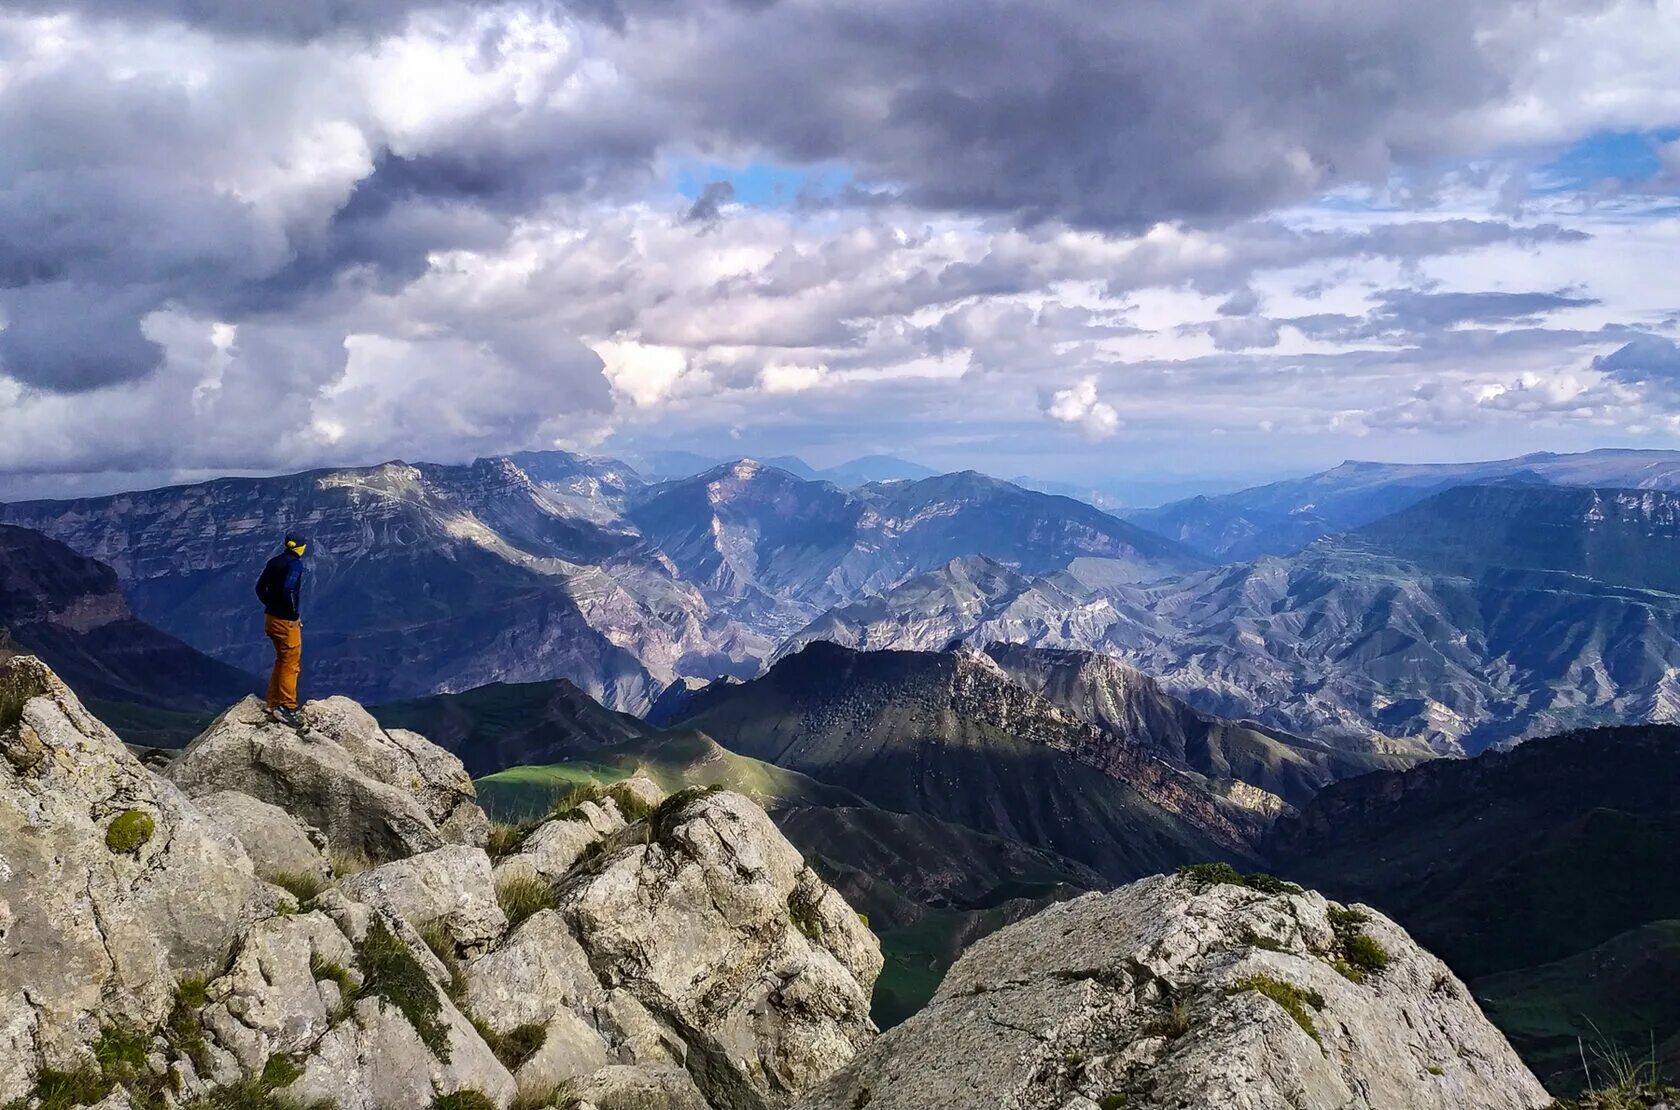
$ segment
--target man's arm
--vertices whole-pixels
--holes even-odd
[[[304,575],[304,568],[302,559],[293,559],[285,583],[286,596],[293,614],[293,619],[301,622],[301,591]]]

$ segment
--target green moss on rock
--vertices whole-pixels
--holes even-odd
[[[107,828],[106,843],[109,850],[117,854],[133,854],[151,840],[155,832],[155,823],[150,814],[140,810],[128,810],[117,816]]]

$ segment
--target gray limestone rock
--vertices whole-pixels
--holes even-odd
[[[324,852],[327,846],[326,838],[316,828],[301,823],[276,806],[235,790],[227,790],[195,798],[194,803],[217,827],[234,835],[245,849],[260,876],[310,875],[323,882],[331,878],[331,869]]]
[[[256,884],[251,863],[237,842],[191,805],[178,788],[148,771],[45,665],[31,656],[0,662],[0,954],[0,1105],[26,1094],[40,1066],[69,1067],[88,1058],[88,1047],[103,1027],[118,1023],[148,1027],[162,1020],[171,1008],[177,976],[213,972],[232,948],[244,905]]]
[[[300,731],[272,721],[256,698],[247,698],[224,713],[170,765],[166,775],[194,797],[232,789],[266,801],[321,830],[334,849],[386,861],[436,849],[450,842],[483,845],[488,828],[469,778],[457,757],[409,732],[384,730],[358,705],[343,697],[308,703],[301,711],[308,727]]]
[[[570,1105],[593,1107],[597,1110],[712,1110],[688,1074],[680,1068],[655,1065],[636,1066],[616,1065],[606,1067],[583,1079],[566,1086],[565,1093]]]
[[[489,859],[481,849],[467,846],[448,846],[392,862],[340,881],[340,887],[347,897],[380,908],[418,928],[434,923],[442,927],[461,950],[476,951],[494,942],[506,930],[507,920],[497,901]]]
[[[799,1104],[807,1110],[868,1105],[873,1110],[956,1110],[982,1106],[1022,1110],[1057,1110],[1116,1104],[1135,1110],[1200,1107],[1228,1110],[1380,1110],[1533,1110],[1552,1101],[1451,973],[1390,920],[1362,907],[1352,913],[1311,892],[1268,894],[1235,885],[1204,886],[1184,877],[1157,877],[1058,905],[980,941],[950,970],[930,1006],[878,1040]],[[1386,965],[1355,982],[1335,966],[1353,935],[1365,935],[1386,953]]]
[[[644,826],[627,829],[562,885],[559,908],[602,982],[629,991],[688,1045],[687,1066],[711,1102],[718,1107],[752,1108],[782,1105],[838,1067],[875,1033],[868,1015],[870,989],[881,965],[878,944],[859,920],[814,876],[760,808],[738,794],[704,791],[669,799]]]

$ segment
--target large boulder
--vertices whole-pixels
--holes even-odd
[[[709,1101],[721,1110],[753,1110],[786,1104],[850,1058],[876,1032],[869,1018],[870,991],[882,964],[878,942],[839,895],[820,881],[757,805],[735,793],[699,791],[668,798],[649,818],[617,835],[576,868],[560,886],[559,909],[603,985],[627,991],[686,1044],[686,1066]]]
[[[476,802],[476,792],[459,759],[414,733],[383,729],[362,707],[347,698],[335,697],[308,703],[300,711],[306,726],[298,730],[271,720],[259,700],[248,697],[224,713],[169,766],[167,776],[194,797],[231,789],[268,802],[321,830],[333,849],[381,863],[457,843],[483,847],[490,825]]]
[[[192,806],[180,789],[148,771],[42,662],[20,655],[0,662],[0,1106],[27,1094],[40,1068],[70,1069],[92,1058],[88,1047],[105,1027],[157,1025],[171,1010],[177,977],[213,973],[232,949],[247,902],[260,885],[240,844]]]
[[[245,849],[259,876],[266,879],[305,876],[324,883],[331,877],[331,869],[325,853],[328,841],[315,827],[300,823],[280,808],[238,791],[227,790],[195,798],[194,803],[217,827],[232,834]]]
[[[977,943],[952,968],[928,1007],[881,1038],[799,1104],[808,1110],[866,1106],[873,1110],[949,1110],[985,1106],[1056,1110],[1211,1108],[1226,1110],[1532,1110],[1552,1102],[1451,972],[1390,920],[1369,909],[1340,907],[1313,893],[1162,876],[1055,906]]]
[[[419,928],[436,924],[459,949],[471,952],[486,948],[505,932],[508,922],[499,904],[494,887],[490,862],[483,850],[466,846],[449,846],[392,862],[343,880],[339,886],[348,897],[379,907]]]

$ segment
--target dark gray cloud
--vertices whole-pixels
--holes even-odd
[[[10,0],[15,11],[48,14],[73,10],[96,18],[129,21],[170,21],[225,34],[302,41],[344,32],[373,33],[394,29],[413,11],[459,5],[480,0],[278,0],[274,2],[239,0]]]
[[[1134,230],[1164,219],[1223,220],[1245,216],[1352,181],[1380,182],[1399,165],[1434,157],[1455,140],[1441,122],[1501,95],[1506,80],[1476,42],[1481,20],[1506,9],[1490,3],[1377,0],[1357,5],[1296,3],[1291,0],[1153,0],[1098,6],[1076,0],[925,0],[895,4],[773,3],[749,14],[703,15],[677,23],[632,19],[624,53],[692,130],[721,135],[793,162],[843,162],[868,179],[902,185],[906,196],[925,206]]]
[[[1456,332],[1460,335],[1485,338],[1497,334],[1512,335],[1520,333],[1549,334],[1537,326],[1547,314],[1563,309],[1598,306],[1599,299],[1556,292],[1456,291],[1445,292],[1413,289],[1388,289],[1375,295],[1375,307],[1362,317],[1338,313],[1313,314],[1279,320],[1311,339],[1338,342],[1399,341],[1436,347],[1450,341],[1460,325],[1479,325]],[[1525,326],[1496,334],[1481,325],[1517,324]]]
[[[1610,354],[1595,359],[1592,366],[1616,380],[1630,384],[1656,383],[1671,386],[1680,385],[1680,344],[1662,337],[1646,335],[1634,339]]]
[[[140,332],[139,314],[153,307],[153,295],[146,289],[113,289],[67,281],[35,283],[8,291],[0,301],[6,325],[0,332],[0,371],[27,386],[71,394],[145,376],[158,366],[162,350]]]
[[[1220,316],[1248,316],[1257,312],[1261,302],[1259,294],[1249,286],[1233,292],[1216,310]]]
[[[1377,318],[1400,328],[1415,330],[1450,327],[1462,323],[1497,323],[1536,319],[1560,309],[1598,305],[1598,299],[1555,292],[1437,292],[1397,289],[1380,293]]]
[[[707,183],[686,213],[684,219],[690,222],[711,223],[718,219],[724,205],[734,202],[736,194],[733,184],[725,179]]]

